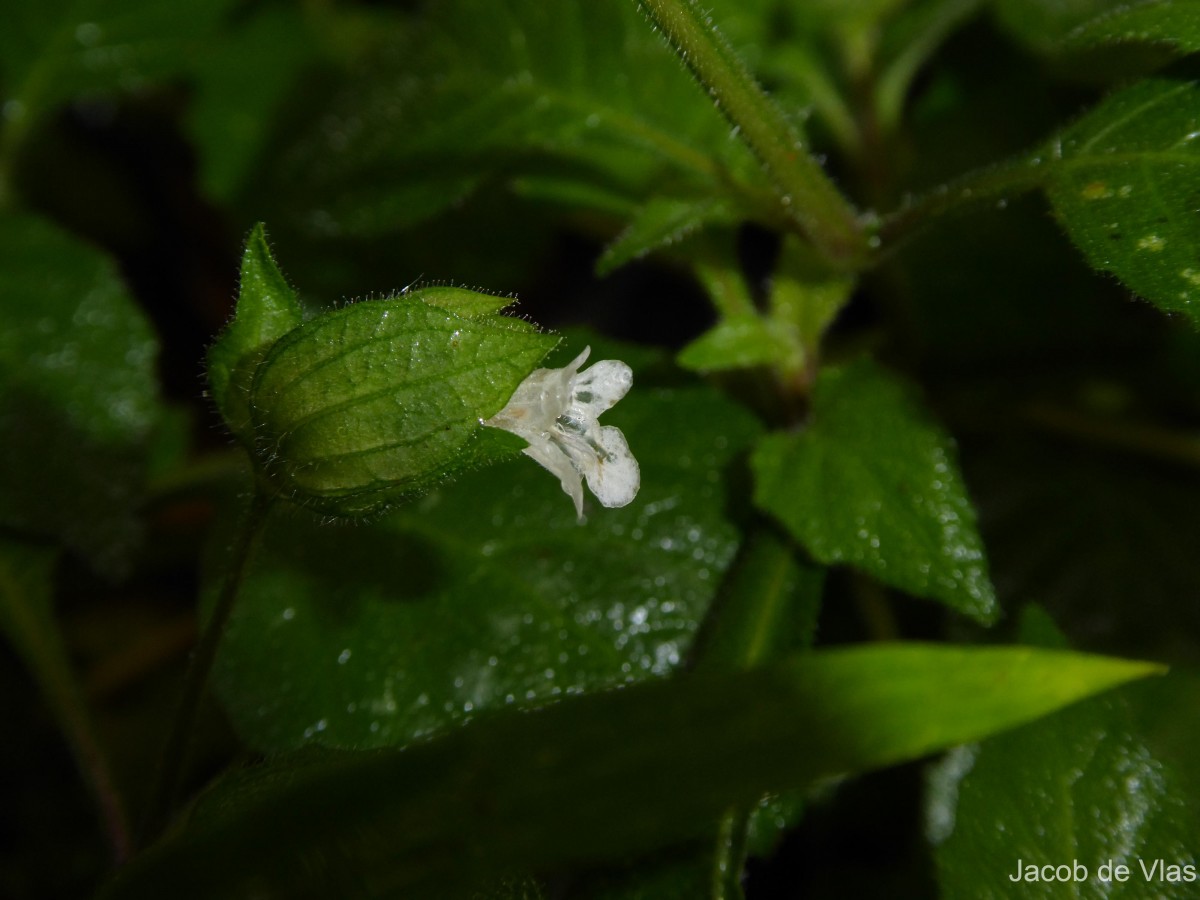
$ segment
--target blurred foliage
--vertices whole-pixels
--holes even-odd
[[[8,724],[0,790],[0,894],[7,897],[286,896],[760,900],[786,896],[1057,896],[1060,884],[1010,882],[1016,864],[1125,863],[1127,885],[1077,884],[1079,896],[1191,896],[1190,880],[1148,882],[1140,865],[1198,866],[1200,775],[1195,763],[1200,572],[1194,557],[1200,412],[1196,29],[1193,0],[712,0],[658,0],[307,2],[268,0],[0,0],[0,717]],[[587,500],[585,519],[513,436],[479,426],[537,365],[563,366],[585,346],[633,368],[634,388],[603,421],[622,430],[641,467],[641,493],[621,510]],[[166,737],[191,647],[201,662],[184,689],[182,743]],[[261,522],[237,513],[263,491],[277,499]],[[182,798],[154,785],[157,767],[182,773]],[[905,829],[879,842],[882,819]]]

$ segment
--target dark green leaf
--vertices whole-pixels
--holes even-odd
[[[752,313],[725,319],[684,347],[676,358],[680,366],[691,371],[704,372],[768,365],[795,367],[803,358],[803,352],[793,331],[781,323]]]
[[[722,585],[718,600],[691,655],[691,667],[733,669],[750,668],[812,646],[825,576],[824,568],[799,559],[791,543],[768,529],[760,529],[751,534]]]
[[[422,289],[385,300],[359,302],[323,315],[292,329],[272,345],[254,371],[249,410],[259,461],[265,474],[289,499],[329,514],[355,516],[380,511],[400,499],[425,490],[459,470],[509,455],[521,445],[504,433],[482,429],[480,423],[503,408],[515,390],[559,340],[525,321],[493,312],[512,301],[454,288],[431,288],[429,304]],[[457,297],[465,315],[451,312]]]
[[[1200,48],[1200,3],[1195,0],[1145,0],[1131,4],[1116,6],[1085,22],[1068,35],[1066,45],[1071,47],[1113,43],[1157,43],[1168,44],[1186,52],[1194,52]]]
[[[1185,700],[1171,680],[1131,688],[1083,703],[1012,732],[952,752],[931,774],[928,813],[928,833],[935,845],[942,894],[945,898],[1028,897],[1182,898],[1195,896],[1195,875],[1200,874],[1198,801],[1179,765],[1194,767],[1194,749],[1175,759],[1156,748],[1151,733],[1168,719],[1194,720],[1195,680]],[[1013,884],[1019,866],[1074,865],[1087,866],[1081,883],[1047,881]],[[1122,881],[1099,871],[1105,863],[1126,866],[1127,880]],[[1170,866],[1192,866],[1189,882],[1171,881]],[[1146,873],[1161,860],[1154,876]]]
[[[746,673],[692,675],[564,701],[537,711],[496,715],[431,741],[397,750],[335,754],[239,776],[207,798],[212,811],[130,867],[106,897],[325,896],[353,871],[365,895],[459,897],[488,875],[612,859],[702,834],[729,804],[751,801],[765,790],[803,784],[823,775],[888,765],[1008,728],[1106,688],[1155,672],[1154,665],[1025,648],[956,648],[921,645],[893,645],[818,652],[787,663]]]
[[[303,321],[303,312],[296,295],[278,268],[270,252],[263,224],[259,223],[253,229],[247,241],[242,260],[240,289],[234,319],[209,350],[207,373],[214,401],[233,432],[248,444],[252,443],[249,404],[249,396],[257,365],[273,343]]]
[[[1000,23],[1022,42],[1043,53],[1050,53],[1060,49],[1065,39],[1074,28],[1118,6],[1126,5],[1125,0],[992,0]]]
[[[930,597],[986,624],[994,620],[997,611],[972,508],[955,461],[952,439],[932,421],[900,381],[868,360],[822,372],[813,394],[812,425],[798,434],[773,434],[762,441],[753,456],[756,504],[779,519],[819,562],[850,564],[891,585],[918,596]]]
[[[1066,229],[1094,267],[1114,273],[1133,290],[1167,312],[1183,312],[1194,323],[1200,323],[1200,267],[1194,250],[1200,243],[1200,221],[1194,213],[1200,201],[1200,89],[1195,82],[1149,79],[1113,95],[1057,137],[1047,150],[1053,161],[1047,191]]]
[[[183,70],[198,54],[233,0],[47,0],[35,3],[10,3],[5,5],[4,28],[0,30],[0,82],[4,89],[6,127],[27,130],[30,124],[73,95],[108,90],[137,90],[149,81]]]
[[[1074,644],[1090,651],[1136,653],[1174,661],[1196,659],[1200,629],[1200,608],[1190,599],[1200,595],[1200,571],[1194,563],[1194,512],[1200,502],[1200,487],[1190,472],[1083,442],[1036,435],[986,435],[972,452],[964,452],[964,466],[978,497],[981,528],[986,539],[997,591],[1005,609],[1032,602],[1044,605],[1069,634]],[[1081,418],[1084,423],[1109,429],[1109,433],[1135,435],[1135,424],[1092,414]],[[1068,409],[1046,408],[1041,415],[1047,424],[1069,425],[1082,417]]]
[[[591,509],[586,524],[576,523],[574,509],[554,477],[528,458],[472,473],[376,524],[348,529],[322,527],[282,510],[276,515],[245,583],[218,661],[216,684],[242,737],[265,749],[291,749],[311,741],[344,748],[403,743],[480,711],[664,674],[678,664],[737,545],[738,535],[724,514],[723,470],[758,432],[751,416],[709,389],[654,389],[641,385],[637,368],[633,390],[604,419],[622,428],[642,468],[642,488],[635,502],[622,509]]]
[[[121,570],[140,533],[134,510],[139,499],[150,438],[160,411],[153,363],[158,346],[147,322],[129,298],[112,264],[105,256],[32,215],[0,215],[0,383],[0,526],[59,539],[107,573]]]
[[[237,196],[263,155],[281,106],[305,65],[312,62],[316,43],[298,6],[263,7],[258,14],[213,42],[194,67],[195,98],[189,109],[188,125],[199,153],[203,186],[211,197],[227,203]]]
[[[450,0],[433,5],[352,78],[329,106],[310,117],[315,126],[272,175],[284,192],[306,184],[301,218],[323,233],[380,233],[422,221],[460,201],[484,182],[523,176],[555,179],[559,190],[574,182],[577,198],[597,197],[605,211],[611,211],[614,196],[640,203],[653,191],[704,200],[744,194],[753,205],[776,204],[742,143],[730,140],[727,124],[629,2],[599,4],[577,0],[547,6],[535,0],[480,5],[469,0]]]
[[[679,243],[691,234],[712,224],[733,224],[735,220],[728,203],[712,198],[697,201],[657,197],[650,200],[637,211],[629,225],[608,245],[596,264],[597,275],[605,275],[635,259],[641,258],[654,250]]]

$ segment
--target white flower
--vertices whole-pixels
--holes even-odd
[[[578,370],[590,354],[590,345],[569,365],[561,369],[538,368],[519,385],[505,408],[482,424],[508,431],[525,439],[531,445],[522,451],[559,478],[563,489],[574,501],[578,517],[583,517],[583,493],[581,481],[585,477],[590,489],[604,507],[622,507],[634,500],[640,486],[640,470],[619,427],[598,425],[597,418],[623,397],[633,383],[631,367],[617,360],[601,360],[581,374]]]

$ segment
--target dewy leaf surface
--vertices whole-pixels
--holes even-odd
[[[1018,724],[1094,693],[1156,671],[1154,665],[1029,648],[963,648],[923,645],[884,645],[818,652],[746,673],[695,674],[562,701],[540,710],[483,718],[440,738],[398,750],[320,755],[236,775],[208,794],[192,825],[127,868],[105,898],[324,896],[345,872],[356,872],[364,894],[414,898],[467,896],[480,881],[508,871],[544,871],[574,863],[621,859],[704,834],[729,804],[754,801],[764,791],[802,785],[822,776],[897,763]]]
[[[820,563],[852,565],[901,590],[939,601],[984,623],[992,622],[997,612],[973,510],[956,463],[952,439],[932,420],[897,378],[866,359],[821,373],[814,392],[810,426],[798,434],[773,434],[761,441],[753,456],[756,505],[778,518]]]
[[[1143,685],[1083,703],[1022,728],[952,752],[932,773],[928,809],[928,831],[935,845],[941,891],[946,900],[1013,897],[1145,898],[1186,898],[1196,896],[1195,875],[1200,874],[1200,824],[1194,787],[1178,768],[1195,764],[1192,752],[1176,759],[1156,746],[1147,724],[1180,714],[1180,699],[1195,704],[1196,684],[1191,678],[1190,697],[1180,695],[1173,675],[1164,682]],[[1081,882],[1014,883],[1008,879],[1016,873],[1018,860],[1036,866],[1080,863],[1088,868]],[[1127,879],[1101,880],[1101,864],[1127,865]],[[1171,880],[1168,866],[1193,866],[1193,881]],[[1145,876],[1161,860],[1155,876]],[[1193,739],[1196,726],[1186,726]]]
[[[0,214],[0,386],[0,526],[35,535],[56,538],[106,571],[120,570],[140,531],[135,515],[146,464],[147,444],[160,412],[154,366],[157,343],[146,320],[130,299],[110,259],[33,215]]]
[[[642,468],[642,488],[636,500],[624,509],[606,510],[590,501],[587,523],[577,525],[573,506],[554,477],[527,458],[473,472],[375,524],[343,529],[317,526],[301,515],[278,513],[245,582],[218,661],[215,682],[241,736],[264,750],[285,750],[313,742],[344,748],[404,743],[481,711],[665,674],[679,663],[739,540],[725,513],[724,469],[758,432],[750,415],[705,388],[657,389],[642,383],[636,362],[634,388],[604,419],[622,429]]]
[[[1193,324],[1200,323],[1200,262],[1195,251],[1200,244],[1200,136],[1200,89],[1196,82],[1149,78],[1113,95],[1059,135],[1047,149],[1052,167],[1047,192],[1066,230],[1094,267],[1114,273],[1130,288],[1165,311],[1184,313]]]

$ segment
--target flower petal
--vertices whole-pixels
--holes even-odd
[[[579,421],[594,420],[624,397],[632,385],[633,375],[631,368],[623,362],[616,360],[600,360],[573,380],[568,416]]]
[[[581,474],[566,453],[561,447],[540,437],[522,452],[527,455],[559,478],[562,489],[573,500],[578,518],[583,519],[583,494]]]
[[[613,425],[599,429],[598,442],[603,452],[597,455],[596,462],[584,471],[589,488],[603,506],[611,508],[623,507],[631,502],[636,496],[640,487],[640,469],[621,430]]]
[[[533,443],[536,436],[545,434],[552,428],[557,418],[566,411],[571,401],[572,383],[576,379],[579,366],[585,362],[590,352],[590,345],[569,365],[559,369],[539,368],[524,379],[503,409],[482,423],[488,426],[504,429]]]

